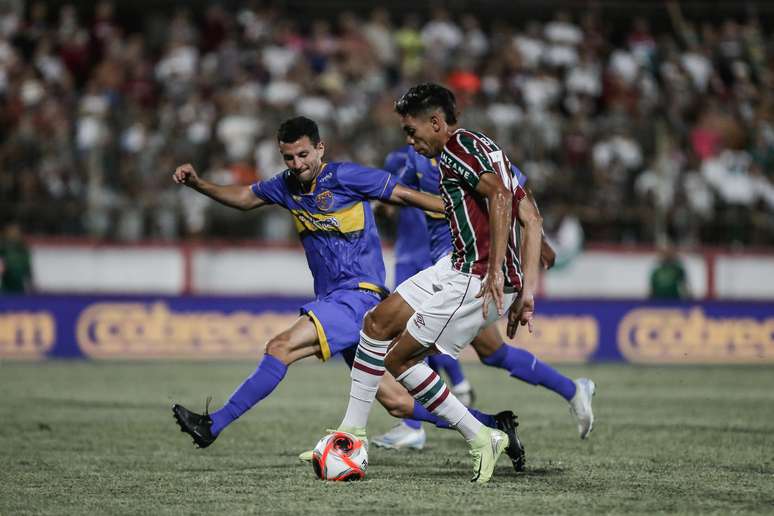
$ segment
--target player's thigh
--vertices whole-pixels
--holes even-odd
[[[483,329],[472,341],[471,345],[481,359],[489,357],[501,347],[503,342],[502,338],[496,324],[491,324]]]
[[[417,308],[434,295],[441,287],[440,279],[445,271],[450,268],[449,258],[445,257],[435,264],[417,273],[401,283],[391,295],[366,317],[364,328],[365,333],[369,336],[381,340],[390,340],[398,337]]]
[[[361,290],[341,290],[332,293],[325,297],[306,304],[301,308],[301,312],[309,317],[315,326],[318,343],[319,357],[324,361],[335,355],[348,349],[357,347],[361,328],[365,314],[379,303],[379,297],[374,293]]]
[[[441,352],[456,358],[465,346],[471,342],[481,331],[495,322],[498,318],[493,301],[490,305],[487,318],[483,318],[482,299],[475,296],[481,289],[481,281],[478,277],[467,275],[452,271],[444,277],[443,288],[419,308],[407,325],[407,330],[416,340],[429,347],[434,346]],[[511,303],[515,294],[504,294],[504,300],[507,305]]]
[[[442,278],[451,268],[450,256],[446,256],[441,259],[435,264],[416,273],[416,274],[402,282],[396,287],[395,292],[415,311],[421,306],[438,291],[442,288]]]
[[[410,305],[397,293],[392,293],[365,316],[362,327],[366,335],[377,340],[391,340],[400,334],[405,327],[406,323],[414,312]]]
[[[271,338],[267,344],[266,349],[266,353],[273,356],[285,363],[289,364],[306,357],[316,354],[320,350],[318,339],[317,331],[313,322],[307,316],[300,316],[288,329]]]

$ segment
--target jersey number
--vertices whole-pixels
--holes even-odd
[[[487,153],[490,160],[495,166],[504,184],[509,190],[514,191],[519,184],[513,185],[513,178],[507,166],[506,168],[505,158],[502,150],[498,150]]]

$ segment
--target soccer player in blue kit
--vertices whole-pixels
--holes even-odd
[[[513,376],[533,385],[540,385],[562,396],[570,405],[570,411],[576,421],[581,438],[586,438],[593,425],[593,415],[591,401],[595,388],[593,381],[583,378],[572,381],[527,351],[504,343],[498,331],[493,325],[482,331],[471,344],[484,364],[506,370]],[[405,185],[433,195],[439,195],[440,174],[436,160],[421,155],[410,145],[395,152],[402,161],[400,172],[401,182]],[[430,249],[415,246],[412,255],[416,263],[427,262],[436,263],[451,252],[452,246],[448,223],[444,217],[432,212],[426,212],[424,224],[401,227],[402,231],[412,232],[429,239]],[[398,424],[386,434],[374,437],[372,441],[376,446],[397,449],[405,448],[422,449],[426,436],[419,423],[409,419]],[[541,263],[547,269],[553,264],[553,251],[544,238],[541,244]],[[519,185],[524,186],[527,178],[516,165],[511,165],[511,172]],[[429,365],[436,370],[431,360],[438,357],[456,363],[452,357],[442,354],[429,356]],[[523,464],[523,457],[519,457],[520,463],[515,465],[519,470]],[[403,208],[401,212],[410,210],[416,212],[420,210]],[[396,284],[400,284],[404,279],[396,279]],[[534,201],[528,193],[529,200]],[[412,236],[404,236],[413,240]]]
[[[223,186],[201,179],[190,164],[180,165],[174,172],[173,181],[188,186],[230,207],[247,210],[270,204],[282,206],[292,214],[314,281],[315,300],[302,306],[300,316],[291,326],[268,341],[264,355],[257,368],[233,393],[225,405],[213,413],[197,414],[178,404],[173,405],[173,414],[182,431],[188,433],[200,448],[208,447],[227,426],[271,393],[283,379],[290,364],[313,354],[324,360],[340,352],[352,366],[364,315],[386,295],[384,266],[379,238],[368,200],[378,200],[399,205],[412,205],[430,211],[442,211],[442,201],[432,196],[400,185],[395,177],[384,171],[346,162],[323,162],[324,146],[315,122],[305,117],[297,117],[283,122],[278,131],[278,146],[288,169],[268,180],[257,182],[250,186]],[[378,399],[392,415],[437,422],[439,418],[425,411],[398,383],[379,389]],[[480,417],[491,421],[495,417],[481,413]]]

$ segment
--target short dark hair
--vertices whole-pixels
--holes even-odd
[[[319,130],[316,122],[303,116],[299,116],[284,121],[279,127],[277,134],[277,138],[279,142],[291,143],[297,141],[305,136],[309,137],[312,144],[317,145],[320,141]]]
[[[456,100],[454,94],[448,89],[440,85],[433,83],[423,83],[412,87],[395,102],[395,111],[402,116],[415,116],[426,113],[434,109],[442,109],[446,122],[450,124],[457,124],[457,119]]]

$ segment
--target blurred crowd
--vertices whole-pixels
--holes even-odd
[[[294,230],[286,215],[271,209],[245,215],[219,206],[192,191],[174,186],[169,176],[177,164],[190,161],[213,182],[246,184],[283,170],[274,135],[280,121],[299,113],[320,122],[329,160],[352,160],[379,167],[388,152],[404,143],[392,103],[409,85],[426,80],[444,83],[457,92],[464,126],[484,131],[500,143],[528,176],[550,231],[569,226],[592,241],[732,245],[773,245],[774,241],[774,38],[755,17],[741,11],[739,19],[687,19],[677,3],[651,3],[667,22],[655,30],[647,17],[628,19],[625,26],[608,26],[596,10],[556,12],[550,20],[481,19],[476,14],[436,9],[419,13],[393,13],[381,8],[366,14],[343,12],[315,20],[250,1],[232,11],[215,2],[198,12],[182,6],[175,11],[138,14],[140,24],[124,25],[109,0],[88,4],[88,13],[65,3],[53,11],[47,2],[0,2],[0,218],[20,221],[28,234],[81,235],[123,241],[201,237],[291,239]]]

